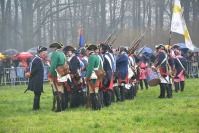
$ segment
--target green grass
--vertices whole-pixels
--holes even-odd
[[[23,93],[26,87],[25,85],[21,85],[12,87],[8,86],[0,86],[0,132],[30,132],[37,132],[41,133],[50,132],[65,132],[76,133],[80,132],[99,133],[103,132],[112,133],[144,133],[142,132],[151,133],[170,133],[174,132],[187,133],[199,133],[199,79],[187,79],[185,87],[185,91],[183,92],[174,93],[172,99],[157,99],[159,92],[159,86],[151,88],[148,90],[139,91],[135,100],[130,101],[128,100],[122,103],[114,103],[109,107],[102,108],[100,111],[92,111],[83,107],[72,109],[58,113],[51,112],[52,100],[52,95],[50,86],[47,82],[44,86],[45,93],[42,94],[41,99],[41,110],[37,111],[32,111],[33,97],[33,93],[30,91]]]

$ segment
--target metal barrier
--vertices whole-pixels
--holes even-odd
[[[26,84],[28,83],[28,77],[27,79],[25,75],[26,71],[24,67],[14,67],[12,68],[4,68],[3,73],[3,74],[0,80],[1,80],[1,85],[11,85]],[[43,80],[45,81],[49,80],[47,78],[47,73],[48,75],[49,68],[48,66],[44,66],[44,76]]]
[[[198,78],[198,62],[188,61],[187,62],[187,67],[188,73],[190,78]]]

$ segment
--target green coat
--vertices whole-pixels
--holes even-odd
[[[60,51],[54,51],[51,56],[51,60],[50,71],[49,71],[51,75],[55,76],[56,78],[57,76],[57,74],[55,70],[57,67],[65,64],[66,60],[64,53]]]
[[[97,68],[99,65],[99,68],[101,68],[100,59],[100,57],[94,54],[91,54],[88,59],[88,63],[87,67],[86,71],[87,69],[86,76],[87,78],[91,78],[90,77],[94,68]],[[96,80],[94,79],[90,79],[90,83],[91,83],[95,85],[96,84]]]

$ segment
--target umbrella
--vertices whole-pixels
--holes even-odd
[[[8,49],[4,51],[1,53],[9,56],[13,56],[14,54],[18,54],[20,52],[18,50],[14,49]]]
[[[27,52],[32,54],[36,54],[37,52],[37,47],[32,47],[34,48],[29,49]]]
[[[16,58],[21,59],[25,59],[33,57],[34,56],[30,53],[26,52],[22,52],[13,56]]]
[[[185,43],[179,43],[176,45],[180,46],[181,49],[188,49]]]
[[[196,53],[194,52],[199,52],[199,48],[194,47],[193,52]]]
[[[7,56],[3,54],[0,54],[0,59],[4,59],[3,60],[7,58]]]
[[[152,54],[153,52],[152,49],[148,47],[145,47],[144,48],[143,47],[139,49],[138,51],[142,50],[142,53],[148,53],[148,54]],[[143,49],[143,50],[142,49]]]

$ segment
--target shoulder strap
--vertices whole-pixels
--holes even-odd
[[[180,59],[176,57],[176,58],[183,69],[184,71],[185,69],[180,60],[178,60]]]

